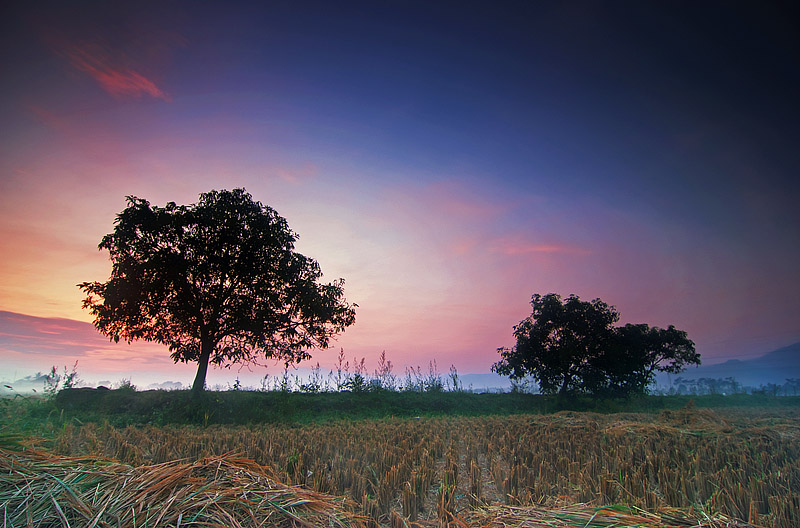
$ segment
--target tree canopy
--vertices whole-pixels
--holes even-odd
[[[618,348],[612,356],[619,361],[619,365],[628,365],[627,381],[633,384],[631,391],[643,392],[655,379],[656,372],[681,373],[689,364],[701,365],[700,354],[696,352],[694,343],[685,331],[679,330],[672,325],[665,329],[644,324],[627,324],[616,329],[617,338],[615,343]]]
[[[511,348],[498,348],[501,360],[493,365],[492,371],[518,379],[531,375],[538,383],[543,392],[564,394],[576,392],[615,395],[645,392],[654,379],[656,370],[674,373],[682,371],[687,364],[700,364],[700,357],[686,333],[670,325],[666,330],[644,324],[614,327],[620,316],[615,308],[598,299],[587,303],[574,294],[563,300],[558,294],[552,293],[543,296],[534,293],[531,302],[532,314],[514,327],[515,346]]]
[[[164,207],[153,206],[146,200],[131,196],[127,197],[127,207],[117,216],[113,232],[103,238],[98,248],[109,251],[112,264],[111,277],[105,282],[85,282],[78,285],[87,295],[82,305],[93,314],[95,327],[114,341],[143,339],[167,345],[175,362],[198,362],[197,374],[192,388],[195,393],[203,392],[209,363],[226,366],[267,357],[294,363],[309,358],[309,348],[327,348],[330,339],[355,322],[355,304],[348,304],[344,298],[343,278],[324,284],[318,262],[293,250],[297,236],[274,210],[256,201],[243,188],[201,193],[198,203],[186,206],[170,202]]]

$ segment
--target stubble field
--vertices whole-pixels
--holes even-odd
[[[64,457],[100,457],[138,468],[208,467],[250,459],[282,485],[323,497],[345,497],[351,500],[341,503],[354,524],[393,526],[585,526],[697,526],[746,526],[781,527],[800,526],[800,411],[793,409],[685,409],[649,414],[597,414],[566,411],[549,415],[414,418],[340,421],[307,425],[199,426],[134,426],[119,429],[110,425],[68,424],[55,433],[48,451]],[[181,515],[168,527],[187,522]]]

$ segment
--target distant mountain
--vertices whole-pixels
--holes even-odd
[[[704,365],[696,368],[691,367],[677,376],[672,376],[673,380],[678,376],[688,380],[704,378],[724,378],[733,377],[742,385],[755,387],[769,383],[782,384],[789,378],[800,378],[800,342],[773,351],[756,358],[747,360],[730,360],[723,363]],[[659,385],[669,384],[663,377],[659,377]]]
[[[789,346],[778,349],[763,356],[756,360],[764,363],[771,364],[777,367],[785,367],[790,366],[796,369],[800,364],[800,342]]]

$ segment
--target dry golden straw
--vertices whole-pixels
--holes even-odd
[[[55,457],[40,451],[15,452],[0,450],[0,514],[4,526],[25,527],[176,527],[219,527],[240,528],[263,527],[300,527],[361,528],[363,523],[341,499],[302,488],[281,484],[274,477],[272,471],[249,460],[230,455],[202,459],[192,463],[177,461],[137,467],[92,457],[77,458]]]
[[[501,506],[487,508],[475,515],[475,521],[484,521],[480,524],[486,528],[618,528],[626,527],[635,528],[747,528],[753,526],[721,515],[708,516],[700,512],[691,513],[684,510],[665,508],[656,513],[648,512],[635,508],[621,506],[591,507],[584,505],[575,505],[570,507],[554,508]]]
[[[483,517],[474,523],[471,510],[504,505],[520,509],[496,511],[500,523],[507,513],[527,512],[519,525],[569,526],[565,517],[550,517],[545,525],[541,515],[565,504],[584,504],[577,527],[597,528],[605,517],[624,515],[618,507],[596,510],[609,504],[626,506],[626,522],[647,526],[709,526],[707,515],[732,527],[735,519],[765,528],[800,527],[800,409],[712,410],[688,408],[656,414],[596,414],[563,411],[557,414],[345,421],[294,426],[264,424],[247,426],[141,426],[116,429],[108,424],[67,425],[49,442],[55,452],[67,456],[87,455],[111,458],[134,466],[166,464],[175,471],[172,460],[215,460],[219,454],[235,451],[268,468],[272,480],[330,495],[347,497],[369,525],[460,526],[465,521],[480,527],[490,522]],[[684,525],[671,521],[680,509],[693,524]],[[57,507],[48,499],[44,503],[61,527]],[[642,512],[660,512],[661,525]]]

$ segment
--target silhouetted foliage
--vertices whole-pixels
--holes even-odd
[[[686,333],[670,325],[666,330],[642,324],[613,327],[619,316],[615,308],[598,299],[587,302],[572,294],[563,301],[559,295],[552,293],[543,296],[534,293],[531,301],[533,314],[514,327],[515,347],[498,349],[502,359],[491,367],[497,373],[519,380],[528,375],[534,376],[543,393],[585,392],[613,396],[622,396],[634,393],[644,393],[654,379],[655,371],[675,373],[681,372],[687,364],[700,364],[700,357]]]
[[[497,349],[503,358],[491,368],[496,372],[517,380],[531,374],[539,384],[543,393],[565,393],[586,390],[588,386],[597,385],[602,374],[595,363],[610,346],[614,337],[613,324],[620,317],[615,309],[598,299],[591,302],[581,301],[578,296],[572,295],[562,302],[558,294],[551,293],[544,296],[534,294],[531,301],[534,313],[514,327],[514,335],[517,340],[516,346],[510,349],[504,348]]]
[[[665,372],[675,374],[682,372],[688,364],[701,365],[700,354],[696,352],[694,343],[688,337],[687,332],[676,329],[672,324],[666,329],[650,326],[646,324],[628,324],[623,327],[617,329],[619,352],[615,355],[623,361],[627,359],[630,363],[630,367],[636,370],[636,380],[641,386],[642,391],[654,381],[656,371]]]
[[[198,203],[186,206],[170,202],[164,207],[151,206],[147,200],[128,196],[128,206],[117,216],[113,233],[105,236],[98,247],[109,251],[113,266],[108,282],[85,282],[78,285],[87,295],[82,305],[95,316],[95,327],[114,341],[143,339],[167,345],[175,362],[198,362],[198,371],[192,388],[195,394],[204,391],[208,363],[226,366],[236,363],[256,361],[259,357],[295,362],[310,358],[307,349],[328,347],[330,338],[355,322],[355,309],[343,299],[343,279],[326,284],[318,282],[322,274],[316,261],[294,251],[297,236],[274,210],[256,201],[243,189],[202,193]]]

